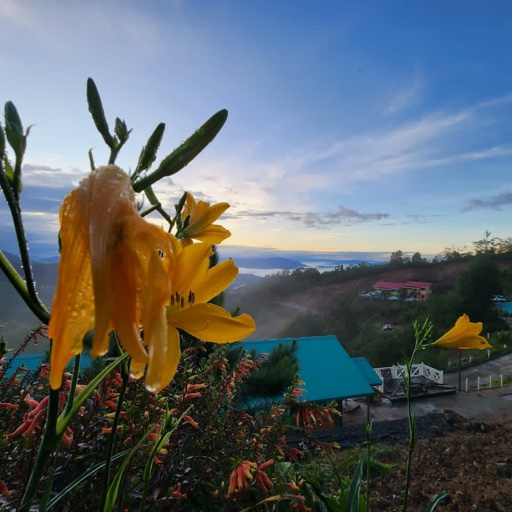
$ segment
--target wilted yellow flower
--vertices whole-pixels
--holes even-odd
[[[165,311],[165,318],[159,320],[159,328],[153,330],[151,337],[144,337],[149,349],[149,359],[146,377],[146,386],[149,390],[157,392],[164,388],[175,374],[181,356],[180,345],[180,336],[177,329],[181,329],[204,341],[218,343],[228,343],[238,341],[250,335],[255,329],[254,320],[246,313],[234,318],[222,307],[207,302],[225,290],[238,274],[238,270],[233,261],[229,259],[209,269],[210,257],[213,253],[210,245],[205,243],[192,244],[184,247],[174,236],[170,235],[173,262],[171,266],[170,281],[172,285],[169,302]]]
[[[169,272],[171,261],[171,244],[168,236],[162,229],[147,222],[137,212],[134,195],[129,176],[116,166],[110,165],[96,169],[66,197],[60,209],[61,236],[61,253],[58,282],[49,325],[49,336],[52,340],[50,383],[52,389],[58,389],[62,381],[62,374],[71,357],[83,351],[82,341],[86,332],[94,328],[93,346],[90,357],[102,355],[108,351],[110,330],[115,329],[123,346],[132,358],[131,370],[134,377],[142,377],[149,357],[141,341],[139,328],[143,324],[149,338],[160,314],[163,318],[170,294]]]
[[[456,322],[454,327],[437,340],[432,345],[448,349],[478,349],[482,350],[487,348],[491,348],[491,346],[483,336],[480,336],[483,326],[482,322],[470,322],[469,317],[464,313]]]
[[[230,231],[219,225],[212,224],[231,206],[227,203],[219,203],[212,206],[207,202],[202,201],[196,202],[192,195],[187,192],[185,204],[181,213],[181,217],[186,227],[182,232],[184,245],[191,244],[191,238],[212,244],[219,244],[231,235]]]

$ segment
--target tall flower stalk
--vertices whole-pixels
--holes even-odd
[[[477,349],[482,350],[490,347],[488,341],[480,335],[483,327],[482,322],[471,322],[468,315],[464,314],[456,320],[454,327],[435,341],[428,341],[434,328],[428,316],[422,324],[417,321],[414,322],[415,343],[411,354],[405,363],[405,369],[401,371],[406,393],[409,434],[407,453],[404,498],[402,509],[403,512],[407,510],[411,476],[412,459],[415,443],[415,414],[412,410],[411,399],[411,386],[414,363],[418,352],[429,347],[464,350],[469,349]],[[447,493],[442,492],[431,501],[427,510],[432,511]]]
[[[411,388],[413,368],[414,362],[418,351],[424,348],[425,344],[431,333],[433,327],[428,317],[421,325],[418,321],[414,322],[415,343],[412,353],[405,363],[405,369],[401,370],[407,398],[407,412],[409,435],[407,450],[406,470],[405,479],[404,499],[402,508],[403,512],[407,510],[409,492],[411,475],[412,458],[416,439],[415,430],[415,414],[412,410],[411,403]]]

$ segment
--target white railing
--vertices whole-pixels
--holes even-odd
[[[438,370],[422,363],[418,364],[413,364],[412,369],[412,376],[423,376],[438,384],[443,384],[443,377],[444,373],[442,370]],[[374,368],[374,370],[383,382],[378,388],[383,391],[384,386],[384,379],[390,377],[394,379],[400,378],[403,376],[407,376],[407,367],[404,365],[395,365],[395,366],[379,368]]]

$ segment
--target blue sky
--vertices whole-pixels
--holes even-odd
[[[142,145],[159,122],[164,121],[167,127],[160,153],[161,159],[215,112],[227,107],[230,117],[216,140],[187,168],[156,188],[169,210],[185,189],[210,202],[228,201],[231,205],[222,223],[233,232],[227,244],[279,250],[346,251],[416,251],[433,255],[448,247],[470,246],[488,230],[501,239],[511,236],[512,182],[512,5],[507,2],[334,1],[266,0],[171,1],[90,0],[86,2],[0,0],[0,62],[3,72],[0,102],[14,101],[25,125],[34,124],[28,143],[23,179],[22,205],[33,254],[45,257],[57,253],[58,207],[63,197],[88,171],[87,151],[92,147],[97,165],[106,162],[107,152],[86,108],[85,90],[87,77],[93,77],[100,91],[110,125],[118,115],[135,131],[117,163],[127,170],[135,166]],[[3,201],[0,206],[0,247],[13,250],[13,236]]]

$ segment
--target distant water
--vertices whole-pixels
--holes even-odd
[[[512,314],[512,302],[506,302],[504,303],[498,303],[496,304],[499,308],[508,313]]]
[[[372,265],[379,265],[385,263],[385,261],[367,258],[369,259],[341,259],[337,260],[317,259],[304,259],[299,263],[297,263],[296,267],[315,268],[321,273],[334,270],[338,266],[342,265],[345,267],[356,266],[363,262]],[[241,265],[239,263],[239,274],[251,274],[262,277],[283,272],[283,270],[293,271],[293,268],[284,269],[282,268],[258,268]],[[235,264],[238,261],[235,257]]]

